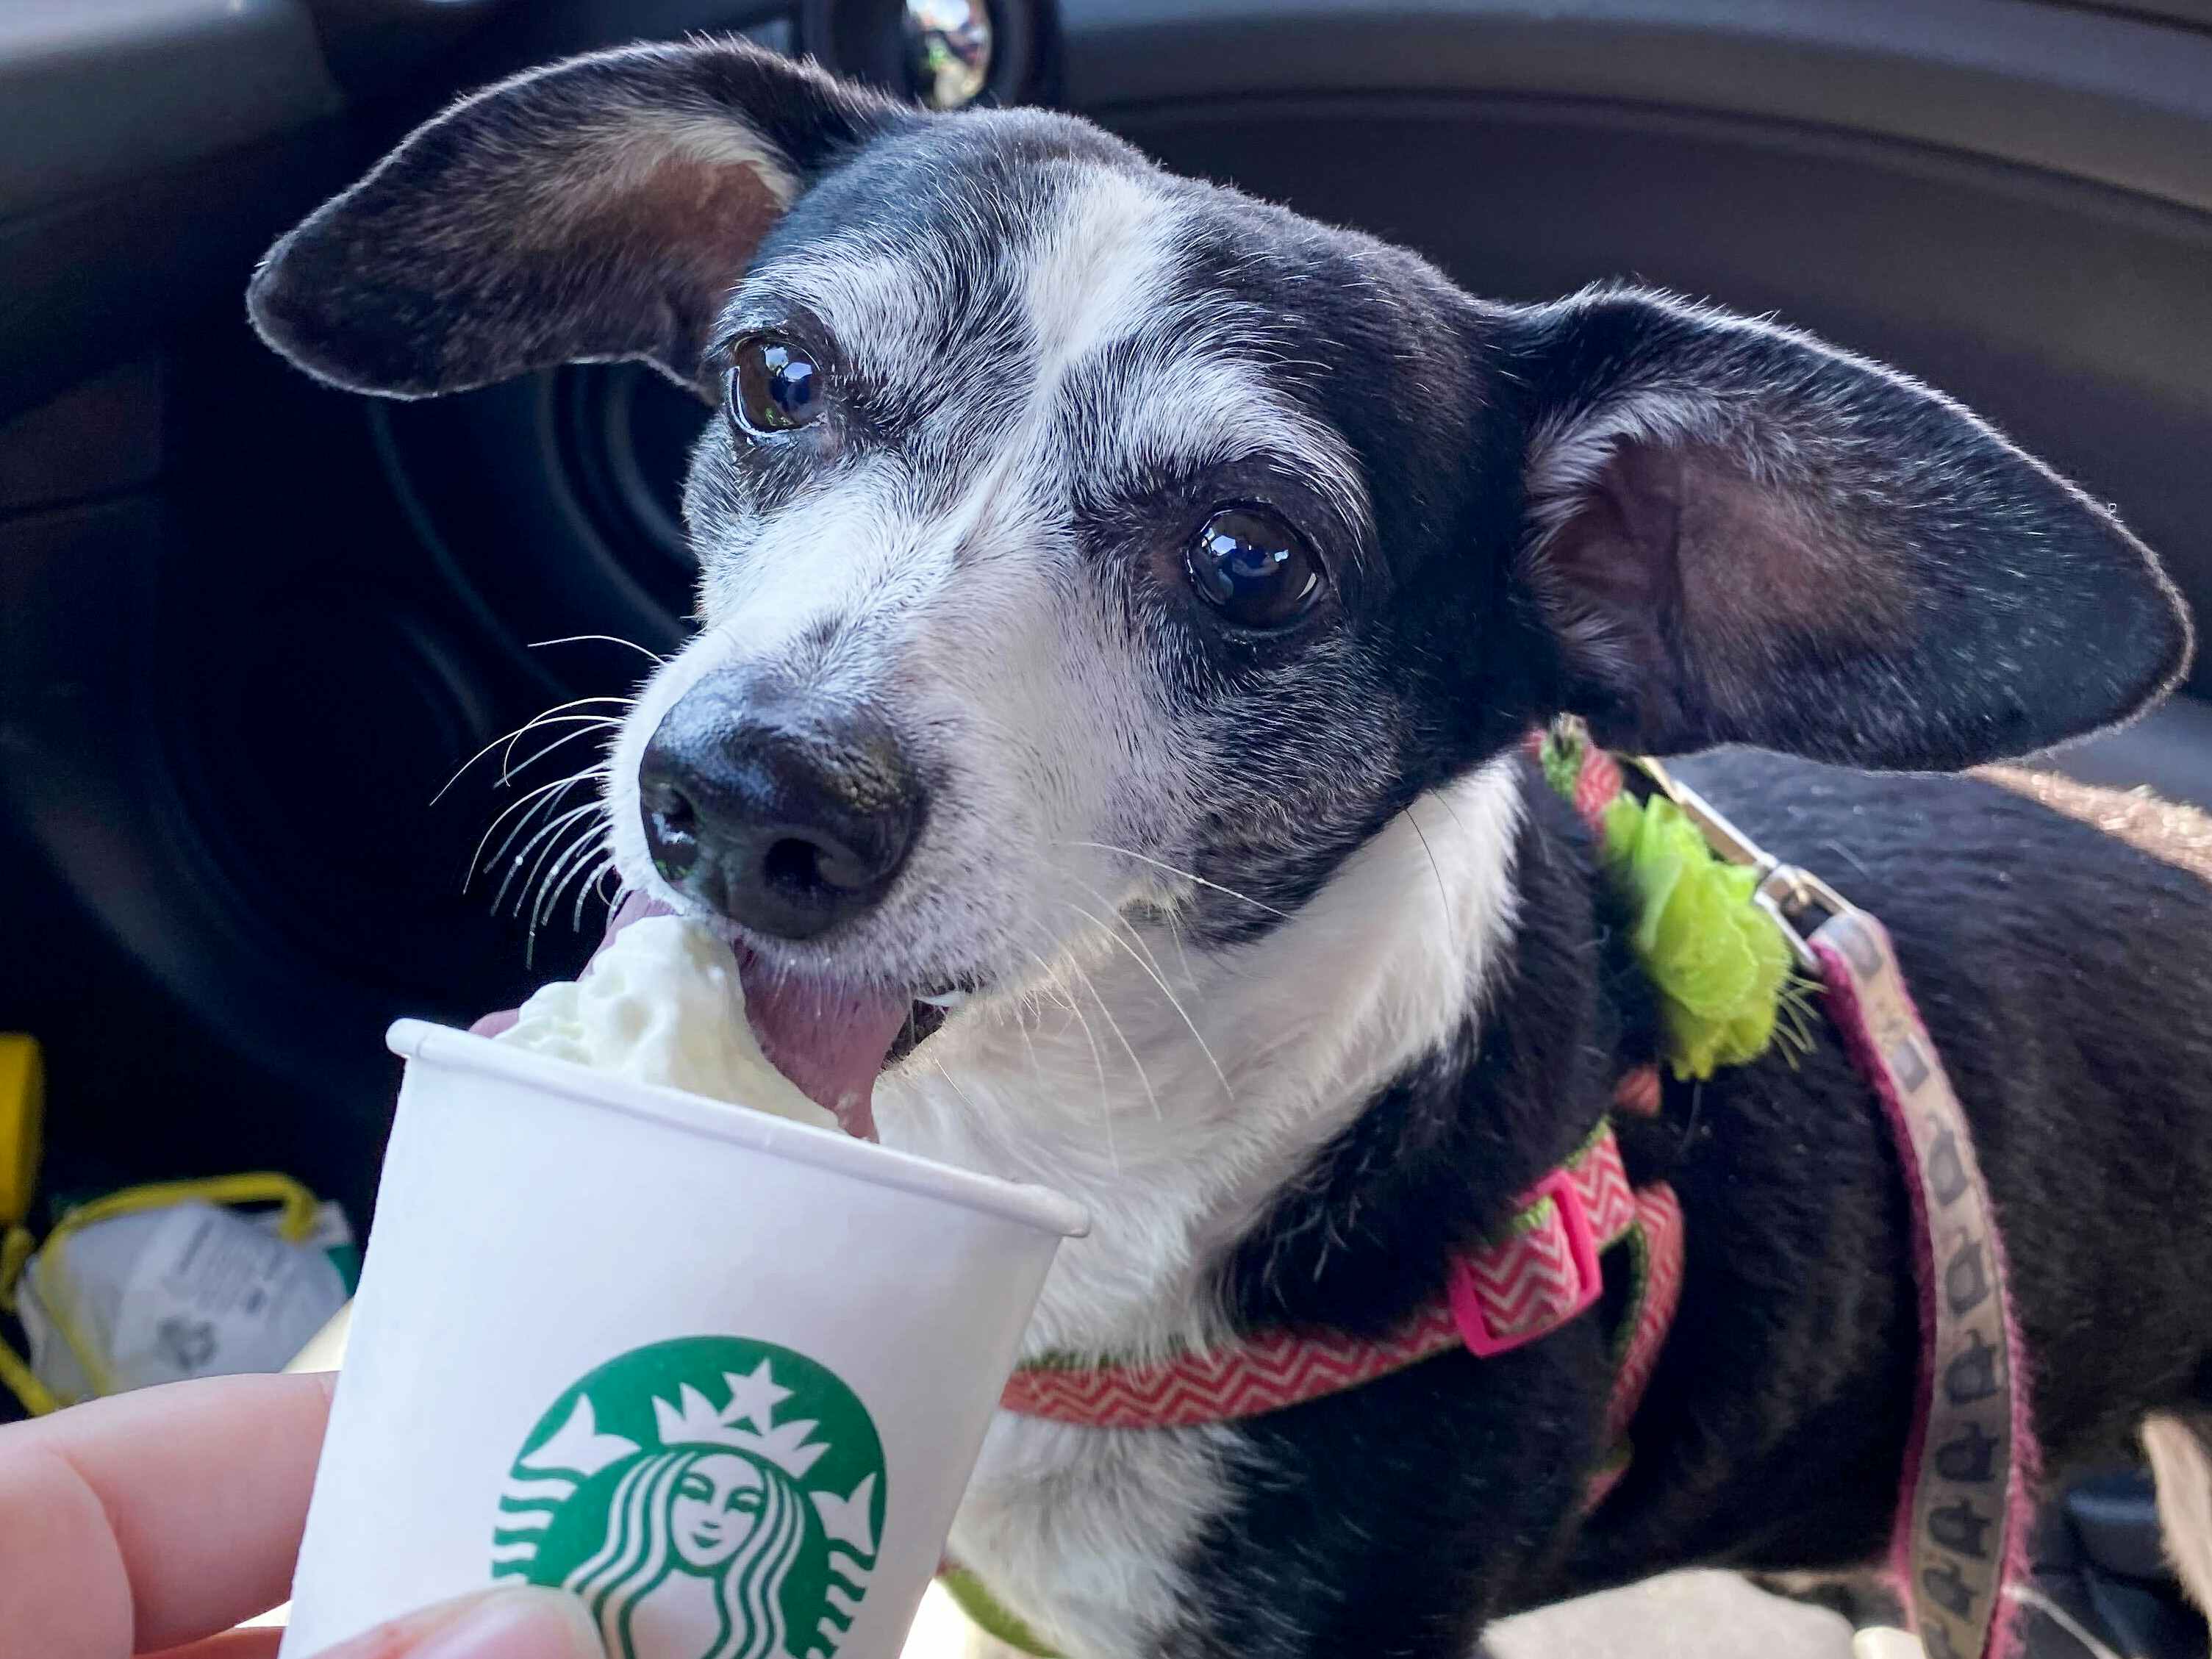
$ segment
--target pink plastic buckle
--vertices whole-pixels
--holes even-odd
[[[1528,1329],[1500,1335],[1492,1330],[1486,1316],[1470,1262],[1462,1256],[1453,1262],[1449,1283],[1449,1302],[1455,1324],[1467,1347],[1478,1357],[1489,1358],[1510,1352],[1561,1328],[1592,1308],[1602,1294],[1602,1280],[1591,1222],[1570,1172],[1563,1167],[1545,1176],[1531,1191],[1522,1210],[1547,1197],[1551,1198],[1567,1238],[1571,1262],[1578,1280],[1573,1304],[1555,1317],[1536,1322]]]

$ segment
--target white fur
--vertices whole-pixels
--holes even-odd
[[[1092,1210],[1091,1236],[1063,1247],[1030,1329],[1030,1351],[1135,1353],[1209,1342],[1224,1334],[1221,1313],[1203,1293],[1217,1251],[1248,1229],[1267,1199],[1385,1083],[1441,1042],[1475,1010],[1492,957],[1515,921],[1511,852],[1518,826],[1519,783],[1510,763],[1500,761],[1449,791],[1424,799],[1348,860],[1312,901],[1257,944],[1208,952],[1182,948],[1170,926],[1085,930],[1049,994],[994,1000],[961,1012],[877,1091],[878,1122],[887,1145],[1073,1193]]]
[[[1194,361],[1188,354],[1160,353],[1116,389],[1110,419],[1101,422],[1096,453],[1085,460],[1112,476],[1134,477],[1164,463],[1221,465],[1258,454],[1285,458],[1348,528],[1362,525],[1367,515],[1364,482],[1343,438],[1284,395],[1260,359],[1224,350]]]
[[[1091,1210],[1092,1234],[1063,1246],[1026,1340],[1029,1352],[1142,1353],[1220,1337],[1223,1313],[1209,1296],[1209,1273],[1274,1194],[1385,1085],[1469,1018],[1516,918],[1511,852],[1518,821],[1518,783],[1504,762],[1411,809],[1421,834],[1402,818],[1358,853],[1299,915],[1256,945],[1216,954],[1181,953],[1163,929],[1094,957],[1069,993],[1091,1029],[1053,1004],[983,1007],[961,1015],[878,1090],[878,1118],[887,1144],[1018,1180],[1039,1181],[1073,1194]],[[1212,1431],[1103,1434],[1001,1415],[994,1425],[954,1537],[954,1551],[1076,1656],[1138,1653],[1179,1603],[1178,1555],[1224,1502],[1223,1457],[1231,1438]],[[1152,957],[1196,1029],[1187,1027],[1140,957]]]
[[[993,424],[945,410],[946,431],[922,434],[916,453],[947,460],[960,485],[947,499],[942,478],[914,477],[911,457],[882,452],[845,465],[781,512],[697,514],[704,632],[649,683],[622,733],[609,777],[611,843],[623,881],[672,899],[651,871],[639,826],[635,779],[645,743],[678,695],[716,669],[769,670],[820,695],[885,697],[908,726],[931,732],[947,774],[894,899],[842,942],[837,960],[788,952],[795,965],[839,972],[866,962],[880,978],[931,981],[954,968],[1008,981],[1032,974],[1079,920],[1063,907],[1069,897],[1105,916],[1155,884],[1143,866],[1085,844],[1117,839],[1128,818],[1168,823],[1189,809],[1191,789],[1158,699],[1157,670],[1115,635],[1104,582],[1066,528],[1071,496],[1087,456],[1069,452],[1059,408],[1068,378],[1168,307],[1174,223],[1170,204],[1147,176],[1095,170],[1072,185],[1025,256],[1023,298],[1041,360],[1020,408]],[[926,335],[927,250],[898,259],[811,249],[765,270],[758,281],[835,321],[842,349],[877,374],[897,372],[908,342]],[[1182,353],[1182,374],[1224,429],[1234,422],[1216,353],[1194,345]],[[1334,453],[1304,428],[1275,420],[1263,434]],[[1091,764],[1102,732],[1117,736],[1114,766]]]
[[[949,964],[988,971],[994,987],[877,1086],[876,1118],[887,1145],[1072,1193],[1091,1210],[1092,1234],[1062,1249],[1028,1337],[1028,1349],[1139,1354],[1222,1335],[1212,1273],[1274,1195],[1379,1090],[1474,1017],[1497,951],[1512,931],[1519,781],[1505,761],[1419,803],[1349,857],[1316,896],[1251,945],[1188,949],[1171,917],[1198,886],[1158,856],[1200,810],[1201,781],[1163,696],[1161,666],[1137,645],[1067,523],[1079,483],[1164,462],[1210,466],[1263,453],[1299,470],[1351,528],[1365,520],[1363,479],[1342,443],[1271,385],[1243,319],[1174,289],[1174,204],[1147,175],[1100,171],[1074,185],[1041,225],[1018,289],[1037,359],[1018,406],[923,439],[912,453],[942,457],[940,475],[914,476],[910,457],[883,453],[840,464],[797,503],[772,513],[717,510],[701,516],[703,633],[647,684],[617,743],[609,783],[612,843],[624,881],[679,903],[651,872],[637,819],[636,765],[665,712],[705,673],[769,668],[821,694],[880,696],[930,739],[943,776],[898,889],[824,955],[781,949],[792,966],[915,986]],[[1130,1438],[1002,1418],[994,1426],[953,1547],[1075,1656],[1138,1652],[1177,1605],[1177,1552],[1222,1504],[1225,1436],[1196,1431]],[[848,247],[785,261],[762,279],[805,301],[870,374],[925,372],[908,353],[927,317],[915,258]],[[1102,375],[1100,353],[1140,340]]]
[[[1142,174],[1098,171],[1062,203],[1026,268],[1024,294],[1031,329],[1042,350],[1032,409],[1046,407],[1072,368],[1103,349],[1142,331],[1169,302],[1164,275],[1173,253],[1179,216],[1164,200],[1152,179]]]
[[[930,372],[926,352],[937,297],[955,276],[936,247],[890,248],[860,233],[825,237],[763,266],[751,284],[804,304],[864,373],[892,383],[912,383]]]
[[[2197,1424],[2174,1414],[2155,1413],[2143,1420],[2140,1437],[2152,1470],[2165,1553],[2198,1612],[2212,1618],[2212,1460]]]
[[[1226,1502],[1224,1475],[1235,1443],[1232,1431],[1219,1429],[1113,1433],[1013,1419],[1002,1413],[994,1421],[948,1546],[951,1556],[979,1571],[994,1594],[1066,1659],[1120,1659],[1152,1650],[1152,1640],[1171,1621],[1183,1590],[1176,1556]]]

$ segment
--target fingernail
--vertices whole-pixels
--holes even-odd
[[[417,1613],[381,1626],[325,1653],[321,1659],[605,1659],[604,1650],[583,1605],[574,1597],[555,1590],[532,1588],[501,1590]]]

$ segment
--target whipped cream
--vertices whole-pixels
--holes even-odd
[[[747,1017],[737,960],[727,943],[677,916],[652,916],[629,923],[603,946],[576,981],[548,982],[522,1004],[515,1024],[493,1039],[641,1082],[665,1085],[817,1127],[836,1130],[838,1121],[774,1067],[761,1048]]]

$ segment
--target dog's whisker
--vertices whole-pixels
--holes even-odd
[[[588,834],[581,837],[550,867],[541,885],[539,900],[532,907],[531,927],[533,931],[543,926],[546,917],[551,915],[568,882],[579,872],[589,869],[597,858],[605,854],[604,841],[598,836]]]
[[[1110,1165],[1118,1179],[1121,1170],[1113,1128],[1110,1094],[1101,1051],[1088,1020],[1071,996],[1067,1000],[1068,1010],[1081,1027],[1091,1050],[1098,1078],[1100,1115]],[[1052,983],[1060,984],[1054,969],[1032,949],[1029,953]]]
[[[1164,861],[1125,848],[1105,843],[1076,841],[1056,843],[1062,846],[1102,851],[1134,859],[1177,878],[1223,894],[1285,921],[1291,920],[1290,914],[1249,896]]]
[[[579,881],[579,878],[588,878],[605,854],[596,841],[587,839],[579,846],[546,882],[538,905],[534,908],[531,926],[533,932],[550,925],[558,914],[561,902],[572,884],[575,884],[579,901],[570,932],[580,932],[581,900],[589,893],[588,880]]]
[[[930,1058],[938,1073],[972,1114],[977,1111],[975,1103],[960,1085],[948,1067],[933,1054]]]
[[[606,862],[592,882],[592,890],[611,914],[629,896],[629,891],[622,882],[617,861],[611,854]],[[611,877],[613,883],[612,891],[604,890]]]
[[[1441,806],[1452,819],[1455,827],[1464,837],[1468,834],[1464,820],[1461,818],[1450,800],[1449,793],[1440,789],[1429,792],[1422,799],[1433,800]]]
[[[502,781],[512,774],[512,759],[514,747],[523,736],[574,710],[599,704],[611,704],[625,709],[634,706],[636,700],[634,696],[603,695],[580,697],[549,708],[508,737],[502,761]]]
[[[1164,1115],[1158,1099],[1140,1059],[1091,976],[1080,963],[1070,957],[1069,965],[1090,995],[1112,1033],[1128,1057],[1157,1121],[1164,1121]],[[1063,899],[1062,903],[1081,914],[1088,915]]]
[[[1174,910],[1163,912],[1163,918],[1176,949],[1183,983],[1195,991],[1197,985],[1196,978],[1189,963],[1185,943],[1183,928],[1179,915]]]
[[[1028,1021],[1018,1009],[1016,1014],[1016,1024],[1024,1049],[1034,1086],[1040,1096],[1044,1092],[1041,1064],[1029,1028]]]
[[[1084,1018],[1072,994],[1055,971],[1047,968],[1045,982],[1039,988],[1040,1010],[1048,1001],[1060,1009],[1063,1017],[1060,1030],[1063,1036],[1069,1025]]]
[[[527,648],[536,649],[575,643],[600,642],[617,645],[636,652],[657,664],[665,664],[671,659],[640,643],[620,636],[604,634],[580,634],[530,642]]]
[[[548,715],[556,711],[546,711],[532,718],[511,731],[494,738],[464,762],[430,799],[428,805],[434,806],[471,769],[502,744],[510,744],[548,720]],[[605,718],[611,723],[619,723],[610,717],[578,717],[582,718]],[[503,768],[501,781],[504,782],[508,774]]]
[[[576,843],[567,837],[578,830],[575,817],[572,815],[549,825],[511,863],[494,898],[495,913],[505,908],[508,890],[515,888],[514,902],[508,914],[520,921],[532,910],[531,898],[550,862],[565,857]],[[588,841],[589,832],[587,825],[580,832]],[[532,860],[532,848],[539,848]],[[520,877],[520,888],[514,887]]]
[[[503,787],[520,774],[526,773],[564,745],[600,732],[620,729],[621,721],[611,718],[593,716],[565,716],[543,724],[541,730],[561,725],[575,725],[580,727],[550,741],[519,763],[511,762],[504,765],[496,782]]]
[[[557,903],[560,893],[574,868],[587,867],[593,856],[603,848],[599,837],[587,830],[555,860],[544,867],[544,874],[538,879],[538,898],[528,906],[529,915],[526,936],[526,961],[534,958],[535,941],[552,906]],[[523,902],[518,901],[517,915],[524,909]],[[529,896],[526,887],[523,898]]]
[[[507,872],[498,893],[502,896],[515,871],[543,834],[572,820],[580,808],[562,809],[562,804],[568,799],[566,790],[546,797],[513,825],[483,866],[485,874],[503,866]],[[500,896],[495,895],[494,910],[500,908]]]
[[[1455,931],[1450,900],[1440,868],[1428,838],[1413,816],[1410,805],[1400,813],[1413,830],[1430,863],[1438,894],[1443,914],[1448,931]]]
[[[514,799],[493,819],[486,832],[487,836],[508,817],[538,799],[551,792],[571,787],[589,778],[603,775],[606,769],[606,763],[602,760],[590,767],[535,786]]]
[[[538,849],[556,848],[562,834],[584,818],[599,811],[599,803],[593,801],[565,810],[539,828],[512,858],[507,861],[507,872],[494,898],[494,909],[500,908],[516,877],[528,866],[532,873],[525,881],[523,891],[526,893],[546,854]],[[533,852],[538,854],[538,864],[532,864]],[[522,914],[520,902],[515,915]]]
[[[1160,965],[1142,937],[1111,899],[1094,885],[1070,872],[1061,870],[1055,872],[1081,888],[1097,902],[1109,920],[1094,919],[1101,926],[1119,929],[1118,936],[1125,936],[1143,951],[1157,979],[1161,976]]]
[[[1072,1011],[1072,1004],[1059,981],[1033,949],[1029,953],[1043,971],[1037,983],[1026,988],[1031,1007],[1040,1022],[1048,1006],[1056,1006],[1065,1012]]]
[[[1082,907],[1064,899],[1060,902],[1103,930],[1106,936],[1122,949],[1151,977],[1188,1030],[1220,1083],[1224,1097],[1233,1101],[1235,1093],[1220,1064],[1185,1006],[1157,969],[1140,957],[1116,933]]]
[[[537,816],[556,805],[568,791],[592,779],[605,777],[605,763],[534,787],[504,809],[487,828],[477,844],[470,863],[470,875],[464,884],[465,892],[478,870],[485,866],[485,849],[505,821],[519,813],[522,815],[493,855],[495,860],[501,858]]]
[[[570,883],[582,878],[588,891],[588,881],[605,860],[612,856],[606,836],[601,832],[580,842],[580,850],[569,857],[552,884],[551,891],[556,898],[566,890]],[[546,914],[550,916],[552,910],[550,904]]]
[[[509,805],[487,826],[473,853],[462,890],[468,891],[477,874],[498,860],[540,815],[559,805],[568,792],[595,774],[580,773],[539,785]],[[488,861],[485,850],[503,823],[512,817],[516,820]]]
[[[607,876],[615,869],[615,860],[611,853],[604,855],[598,864],[591,867],[585,878],[577,884],[575,899],[572,913],[571,932],[581,933],[583,926],[583,913],[587,903],[596,896],[605,899],[600,890]]]

